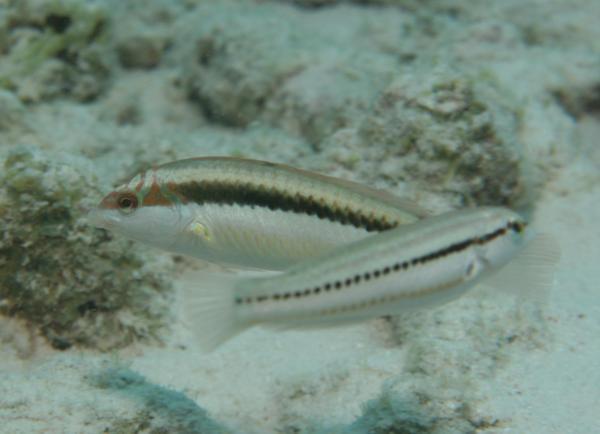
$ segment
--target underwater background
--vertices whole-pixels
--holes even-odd
[[[600,2],[593,0],[103,0],[0,0],[0,433],[134,433],[331,434],[600,433],[596,413],[600,406],[600,287]],[[496,291],[473,291],[459,300],[439,308],[335,329],[279,332],[254,328],[209,354],[201,353],[181,318],[179,295],[186,274],[208,265],[128,241],[86,224],[86,211],[115,186],[146,167],[186,157],[222,154],[275,161],[375,186],[414,200],[434,212],[474,205],[503,205],[528,214],[540,231],[551,233],[561,245],[562,257],[551,293],[544,302],[524,302]]]

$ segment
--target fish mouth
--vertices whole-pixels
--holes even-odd
[[[115,225],[118,221],[118,218],[110,215],[104,210],[96,208],[89,211],[86,216],[86,219],[89,224],[98,228],[109,229]]]

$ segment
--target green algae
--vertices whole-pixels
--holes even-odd
[[[0,71],[0,87],[16,92],[22,100],[35,101],[65,95],[84,101],[90,100],[96,97],[104,86],[108,77],[108,57],[104,45],[107,41],[106,32],[107,18],[104,10],[88,3],[76,1],[41,0],[11,1],[7,10],[0,22],[0,44],[4,57]]]
[[[149,260],[127,241],[112,240],[110,235],[86,225],[84,208],[90,195],[99,195],[95,187],[92,172],[84,160],[62,155],[55,155],[30,148],[17,148],[8,154],[3,163],[0,175],[0,217],[3,227],[0,243],[0,313],[12,317],[22,318],[39,330],[55,348],[65,349],[74,345],[105,350],[122,347],[138,340],[157,339],[165,320],[166,304],[170,286],[162,274],[166,266]]]
[[[416,74],[400,77],[392,82],[382,93],[369,112],[362,117],[355,127],[346,130],[344,135],[332,137],[325,146],[327,153],[347,166],[345,155],[363,155],[363,167],[371,165],[374,170],[367,171],[378,175],[395,184],[401,182],[451,198],[455,206],[492,204],[514,206],[526,197],[528,186],[524,174],[527,168],[519,152],[520,144],[515,136],[519,115],[487,98],[487,88],[467,77],[460,77],[449,68],[430,73],[427,79],[416,79]]]

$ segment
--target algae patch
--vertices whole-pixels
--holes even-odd
[[[83,206],[90,195],[100,196],[96,190],[89,161],[71,156],[52,154],[33,149],[20,148],[11,152],[4,160],[0,174],[0,217],[3,227],[0,243],[0,314],[24,319],[39,330],[55,348],[64,349],[77,345],[105,350],[124,346],[137,340],[157,337],[165,318],[170,287],[163,274],[169,265],[144,257],[136,246],[122,240],[112,241],[108,234],[90,227],[85,223]]]
[[[102,8],[85,2],[73,1],[39,0],[26,0],[24,1],[10,1],[6,13],[0,16],[0,52],[3,56],[3,61],[0,67],[0,87],[14,91],[24,101],[38,101],[59,96],[67,95],[81,101],[88,101],[97,97],[106,85],[109,74],[108,51],[104,45],[106,38],[105,30],[107,22],[106,14]]]
[[[523,159],[519,141],[515,136],[518,120],[515,113],[489,98],[490,89],[447,69],[429,75],[427,79],[409,75],[394,80],[382,93],[370,113],[355,126],[332,136],[325,148],[328,155],[345,166],[352,166],[346,159],[355,155],[362,155],[362,170],[394,184],[403,183],[421,191],[430,191],[453,199],[453,206],[498,204],[514,206],[529,199],[531,191],[524,174],[529,162]]]

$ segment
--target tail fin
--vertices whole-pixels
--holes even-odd
[[[560,259],[560,248],[555,238],[548,234],[536,234],[520,253],[506,266],[490,278],[490,283],[514,294],[519,298],[530,299],[539,302],[545,301],[546,297],[554,282],[556,266]]]
[[[185,279],[182,295],[184,318],[183,322],[193,331],[201,348],[209,353],[225,341],[243,330],[245,326],[240,324],[236,318],[234,292],[235,286],[239,279],[232,275],[224,274],[194,272]]]

